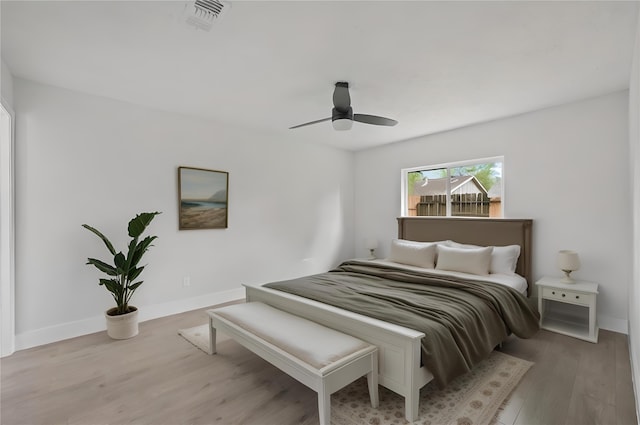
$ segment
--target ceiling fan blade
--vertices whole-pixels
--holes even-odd
[[[321,119],[319,120],[313,121],[298,125],[290,127],[289,129],[295,129],[301,127],[310,125],[322,122],[331,120],[332,118],[330,117],[328,118]]]
[[[333,97],[334,106],[338,111],[343,112],[347,112],[350,106],[351,102],[348,86],[350,85],[346,82],[336,82]]]
[[[385,126],[395,126],[398,122],[392,119],[378,116],[363,114],[353,114],[353,120],[356,121],[368,124],[378,125]]]

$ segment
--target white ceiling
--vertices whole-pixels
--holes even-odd
[[[323,143],[350,150],[357,150],[573,101],[628,88],[639,2],[544,2],[296,1],[232,1],[232,6],[208,33],[184,24],[184,1],[1,1],[2,58],[15,76],[169,111],[211,118],[304,143]],[[293,130],[289,126],[331,116],[333,84],[337,81],[350,81],[353,112],[386,116],[400,121],[396,127],[382,127],[355,123],[350,132],[335,132],[329,122]]]

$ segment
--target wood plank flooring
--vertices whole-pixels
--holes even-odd
[[[0,422],[4,425],[77,424],[252,424],[259,425],[318,424],[317,398],[315,393],[230,340],[219,343],[219,355],[208,356],[177,335],[177,330],[206,323],[207,317],[204,309],[140,323],[140,335],[130,340],[113,341],[103,332],[18,352],[1,360]],[[496,419],[500,425],[567,424],[575,425],[598,424],[637,424],[626,335],[601,330],[599,344],[594,344],[541,330],[533,339],[523,340],[514,337],[504,344],[502,352],[535,362]]]

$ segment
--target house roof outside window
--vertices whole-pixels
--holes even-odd
[[[466,176],[451,176],[450,178],[451,194],[476,193],[481,193],[487,196],[487,191],[475,176],[468,175]],[[446,195],[446,177],[442,178],[430,179],[426,178],[415,183],[413,194],[421,196],[438,195]]]

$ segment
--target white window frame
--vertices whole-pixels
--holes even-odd
[[[504,210],[505,200],[504,196],[505,188],[505,160],[504,155],[484,158],[467,160],[444,163],[414,167],[401,169],[401,190],[400,217],[408,217],[408,207],[407,202],[408,194],[408,184],[407,177],[409,173],[419,171],[426,171],[446,168],[446,188],[447,194],[446,217],[452,217],[451,212],[450,169],[463,166],[471,166],[481,164],[496,162],[500,162],[502,165],[501,178],[502,182],[501,187],[501,218],[505,217]]]

